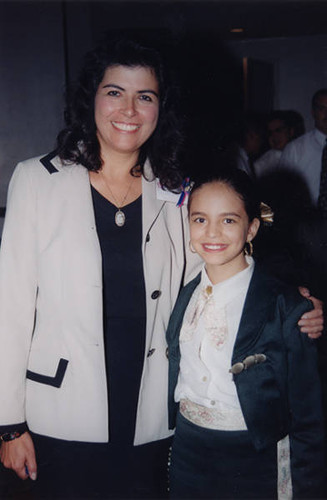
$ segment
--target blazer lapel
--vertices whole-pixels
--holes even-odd
[[[53,183],[60,182],[61,186],[61,204],[60,209],[64,211],[66,206],[69,206],[69,211],[70,217],[65,218],[67,237],[64,244],[71,246],[80,244],[77,242],[83,242],[83,249],[84,253],[89,252],[90,257],[86,260],[81,273],[81,277],[84,275],[92,276],[91,282],[97,284],[97,286],[102,286],[102,260],[101,251],[96,229],[96,225],[89,174],[88,170],[82,165],[75,164],[64,166],[58,156],[53,157],[53,152],[40,160],[45,168],[53,178]],[[69,262],[67,262],[68,269],[65,271],[69,274]],[[60,174],[60,179],[56,176]]]
[[[262,273],[258,265],[256,264],[249,287],[242,314],[233,352],[232,360],[232,364],[242,360],[244,356],[248,354],[251,344],[255,344],[257,339],[268,319],[268,312],[272,303],[275,299],[272,289],[274,281],[267,275]]]
[[[144,168],[144,175],[142,178],[142,211],[143,233],[143,246],[147,236],[151,228],[165,204],[166,201],[158,200],[156,194],[156,184],[155,179],[150,166],[148,162],[146,162]]]

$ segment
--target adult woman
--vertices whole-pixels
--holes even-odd
[[[156,52],[129,41],[121,40],[99,48],[88,55],[70,110],[71,123],[58,137],[58,157],[53,154],[18,165],[11,184],[2,251],[2,296],[15,296],[15,311],[2,300],[2,318],[19,314],[21,324],[9,327],[14,332],[7,349],[16,353],[16,363],[2,364],[1,389],[3,413],[0,424],[10,424],[7,430],[18,432],[25,430],[25,420],[39,449],[51,447],[39,435],[71,441],[108,442],[107,398],[110,406],[110,445],[101,445],[113,459],[105,467],[114,471],[106,480],[105,496],[159,496],[162,471],[156,472],[158,457],[165,456],[165,469],[169,433],[166,412],[167,361],[164,334],[170,312],[186,273],[185,260],[183,209],[176,207],[177,195],[164,190],[154,182],[154,174],[165,188],[179,188],[182,179],[178,169],[177,155],[180,133],[175,121],[161,60]],[[25,463],[32,478],[36,471],[33,448],[26,433],[5,447],[17,445],[24,441],[27,449],[18,467],[13,467],[22,478],[26,478]],[[94,479],[91,493],[83,483],[82,491],[73,490],[73,495],[95,495],[98,479]],[[136,458],[133,446],[161,439],[161,446],[139,446]],[[15,386],[13,399],[9,401],[6,387]],[[140,464],[144,466],[143,478],[139,466],[134,476],[133,467]],[[102,271],[104,287],[104,314],[102,310]],[[27,377],[25,417],[25,373],[27,369]],[[19,271],[14,261],[20,261],[22,266]],[[46,475],[41,469],[38,482]],[[7,280],[14,282],[9,292]],[[103,316],[106,332],[103,338]],[[81,470],[76,477],[81,482]]]
[[[0,265],[0,340],[8,355],[0,367],[0,433],[8,433],[5,439],[17,438],[2,445],[1,458],[5,466],[14,469],[21,478],[35,478],[39,467],[35,489],[43,496],[58,497],[160,497],[165,476],[164,466],[169,436],[166,403],[168,365],[166,355],[165,331],[171,310],[183,281],[196,273],[198,262],[187,251],[184,209],[176,206],[178,196],[170,192],[181,184],[181,175],[178,170],[177,152],[180,140],[160,59],[156,52],[133,42],[121,40],[96,50],[88,56],[72,101],[69,125],[59,136],[57,153],[25,162],[17,167],[10,186]]]

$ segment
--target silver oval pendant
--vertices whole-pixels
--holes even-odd
[[[125,223],[125,215],[120,209],[116,212],[115,217],[115,222],[117,226],[122,227]]]

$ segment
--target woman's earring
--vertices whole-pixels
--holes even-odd
[[[253,245],[251,241],[247,241],[244,248],[244,251],[246,255],[251,257],[253,254]]]
[[[196,252],[193,247],[190,239],[189,244],[190,251],[193,253],[197,253]]]

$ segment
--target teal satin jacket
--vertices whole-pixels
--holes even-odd
[[[317,367],[316,344],[305,334],[300,332],[297,322],[304,312],[313,308],[311,302],[301,296],[297,290],[286,285],[267,274],[256,264],[248,290],[231,360],[231,367],[238,363],[233,376],[245,421],[254,446],[259,451],[289,435],[291,451],[291,468],[294,497],[312,497],[320,487],[324,476],[324,431],[321,402],[320,382]],[[168,399],[170,428],[174,428],[178,406],[174,399],[174,393],[178,378],[180,357],[179,336],[184,314],[189,301],[200,280],[200,274],[182,289],[172,314],[166,335],[168,346],[169,368],[169,391]],[[247,357],[261,354],[260,361],[245,368],[243,362]]]

